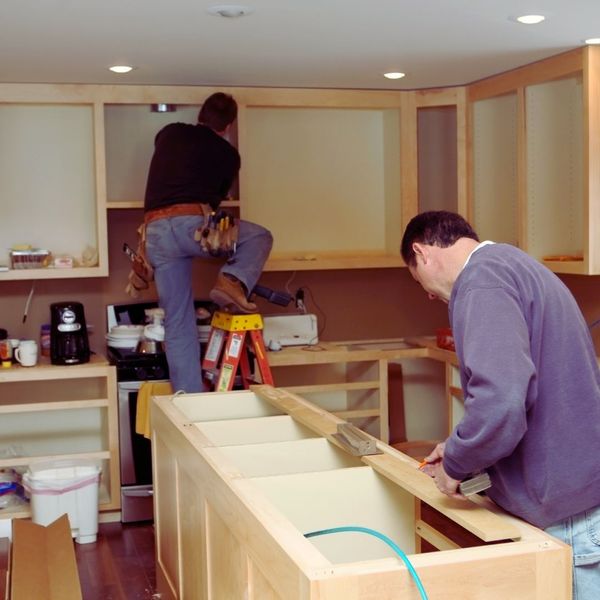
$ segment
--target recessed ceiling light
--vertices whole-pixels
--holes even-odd
[[[207,12],[212,15],[219,16],[227,18],[234,18],[248,15],[252,13],[253,9],[247,6],[231,4],[225,5],[217,5],[207,8]]]
[[[523,24],[536,24],[540,23],[545,20],[545,17],[541,15],[535,15],[525,15],[516,17],[516,21]]]
[[[400,79],[404,77],[405,77],[405,73],[399,72],[387,72],[389,73],[384,73],[384,77],[395,80],[396,79]]]
[[[589,38],[583,41],[589,45],[599,45],[600,43],[600,38]]]
[[[130,72],[133,68],[133,67],[125,65],[115,65],[108,68],[113,72],[122,74]]]

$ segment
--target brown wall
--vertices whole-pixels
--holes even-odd
[[[434,334],[435,328],[447,325],[448,321],[446,307],[442,303],[429,301],[422,290],[412,279],[406,269],[388,269],[265,273],[260,281],[263,285],[293,293],[300,287],[306,288],[305,302],[309,311],[317,314],[322,339],[332,341],[340,340],[385,338]],[[76,300],[84,304],[87,323],[95,327],[90,339],[92,349],[97,352],[104,352],[106,324],[105,308],[107,304],[132,301],[124,292],[129,265],[121,250],[124,241],[135,247],[136,241],[136,228],[141,218],[141,210],[109,210],[109,254],[110,278],[43,280],[36,281],[34,293],[26,323],[22,323],[23,311],[31,286],[31,281],[0,282],[0,327],[8,329],[11,337],[38,339],[40,325],[49,321],[49,304],[57,301]],[[562,278],[574,293],[588,323],[600,318],[600,277],[566,276]],[[206,298],[218,270],[218,263],[203,263],[198,261],[195,272],[197,298]],[[260,310],[263,314],[294,311],[293,305],[284,309],[259,299]],[[597,350],[600,355],[600,327],[593,330]],[[155,299],[155,294],[147,294],[143,299]]]

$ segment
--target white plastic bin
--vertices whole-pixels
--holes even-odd
[[[63,459],[65,460],[41,461],[30,464],[28,471],[23,476],[23,484],[30,497],[33,522],[45,526],[51,523],[63,514],[68,514],[72,535],[79,544],[95,542],[97,538],[98,526],[98,488],[101,470],[97,463],[84,459]]]

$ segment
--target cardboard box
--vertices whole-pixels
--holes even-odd
[[[11,556],[10,595],[11,600],[83,600],[68,516],[64,514],[52,523],[45,527],[24,519],[13,519]]]

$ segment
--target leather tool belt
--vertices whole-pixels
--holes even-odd
[[[180,203],[154,209],[147,211],[144,216],[144,222],[146,225],[156,220],[179,216],[189,216],[193,215],[206,216],[212,212],[212,208],[208,204],[192,203]]]

